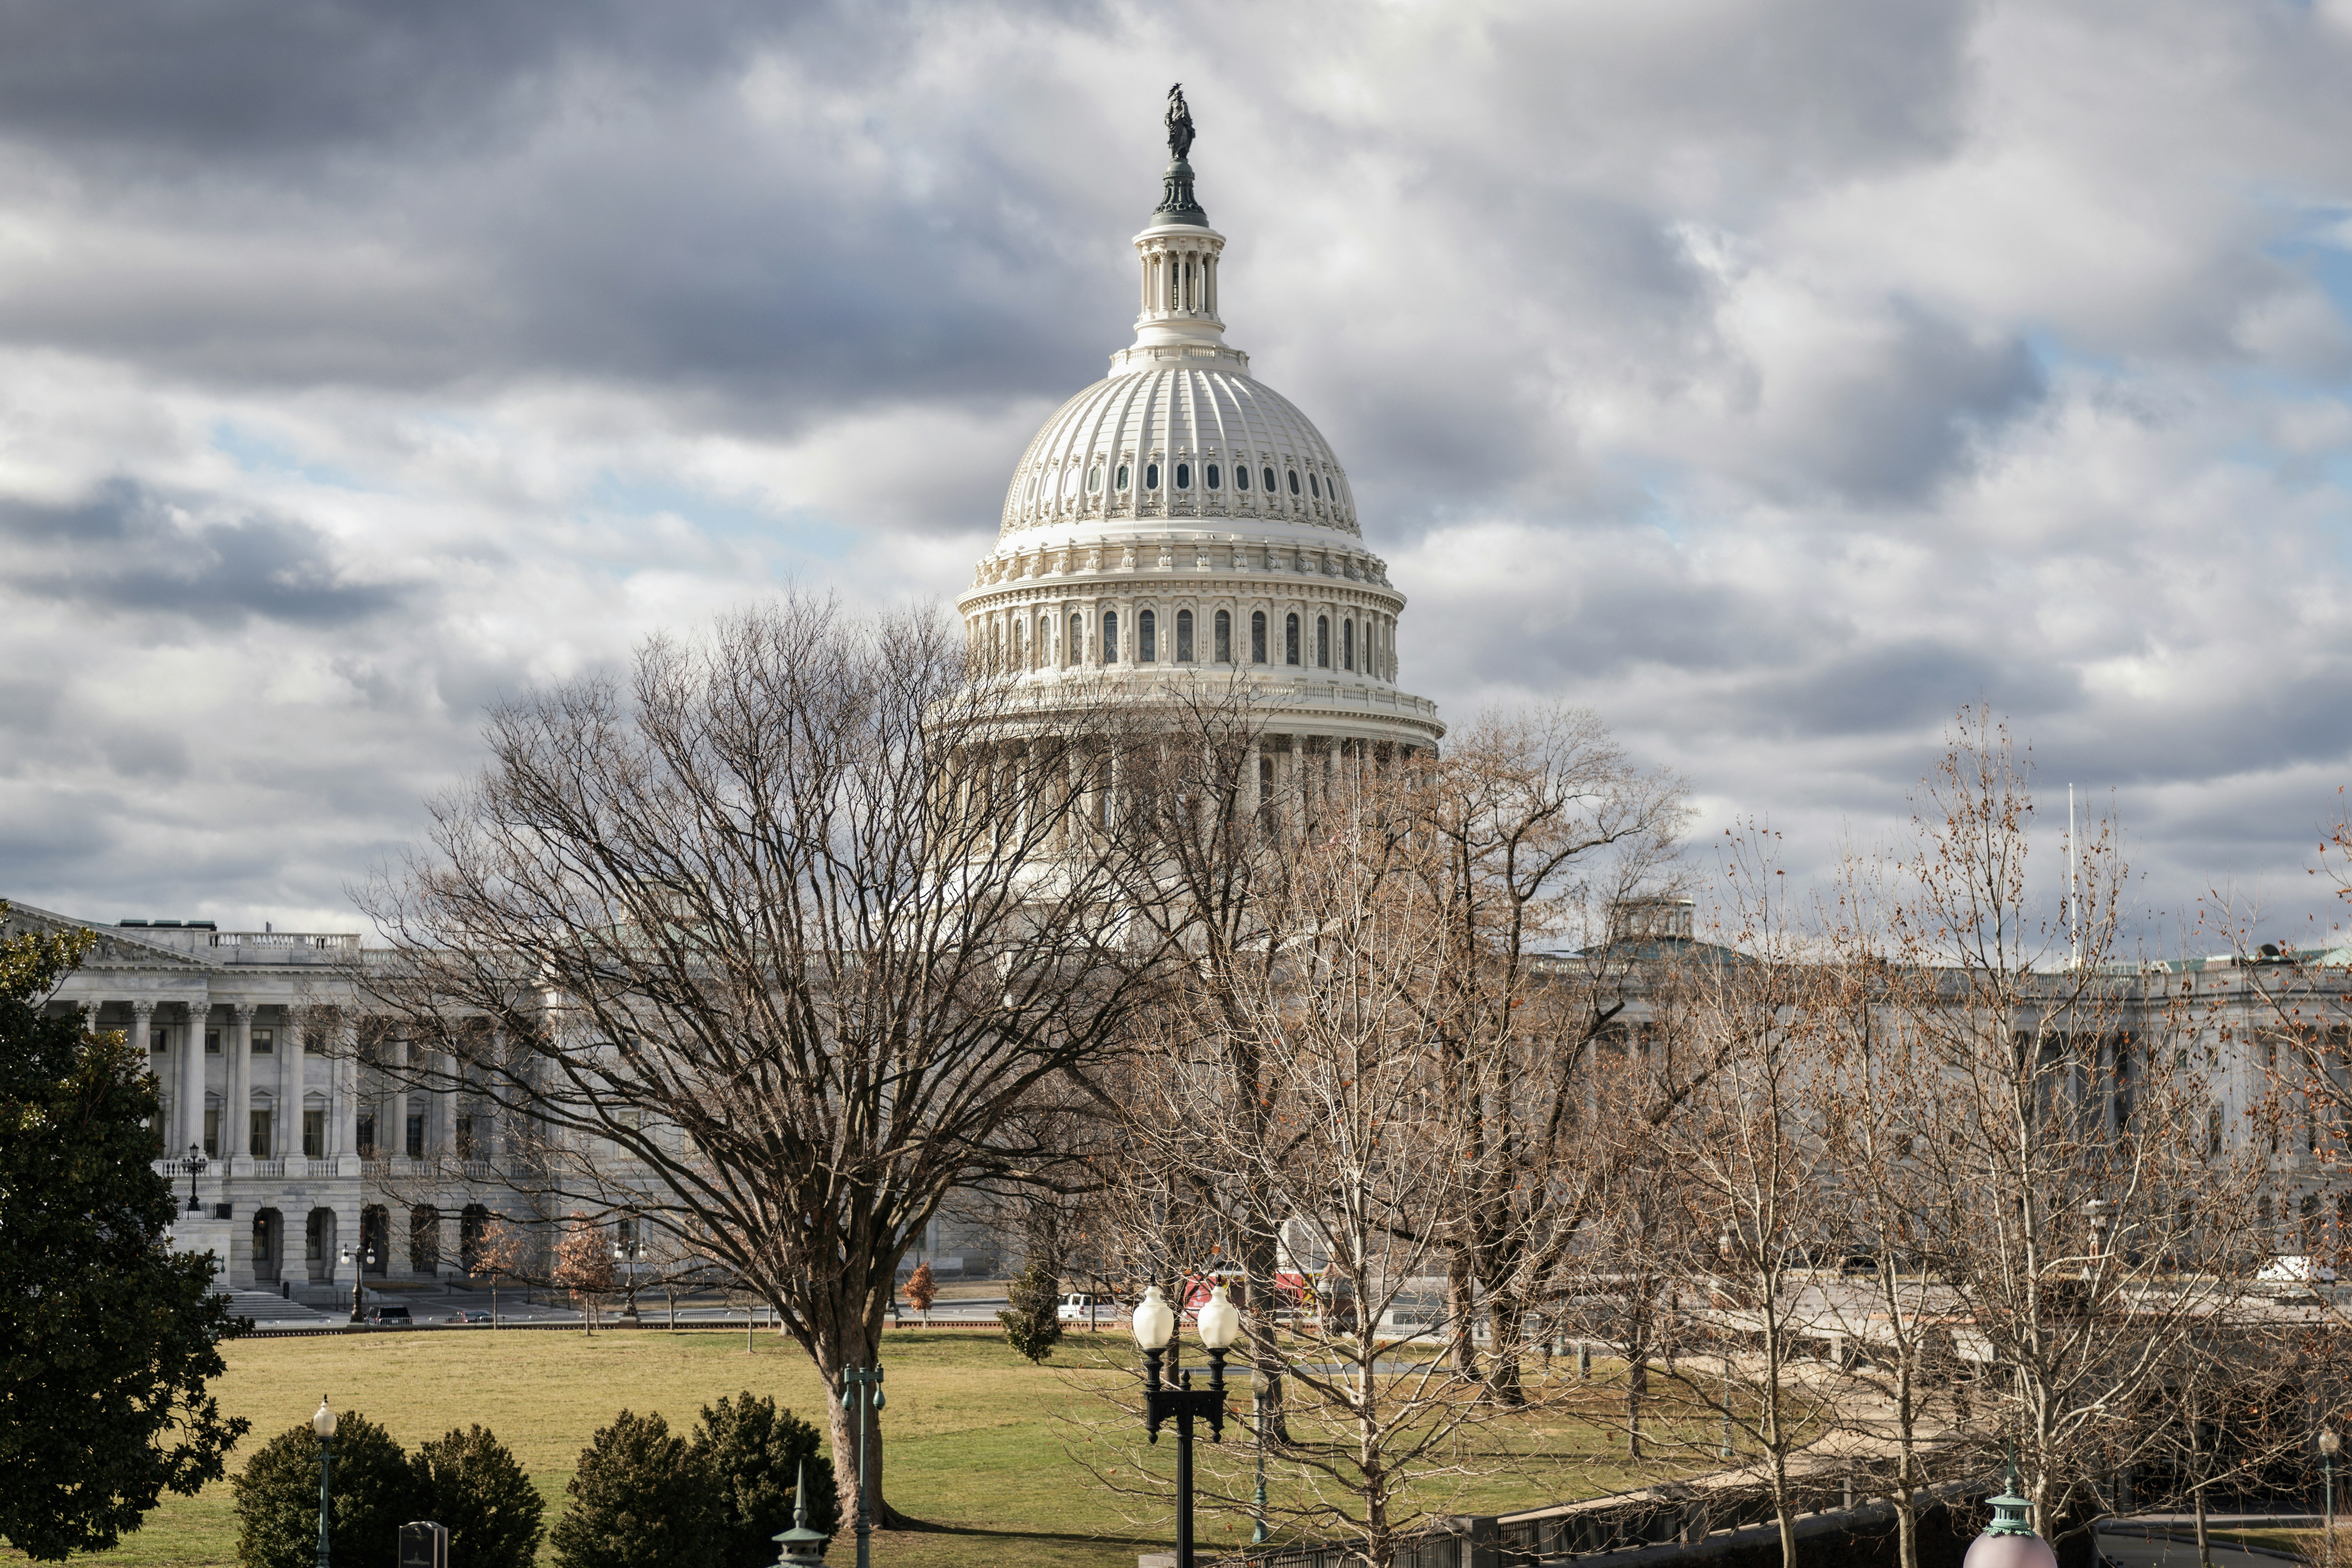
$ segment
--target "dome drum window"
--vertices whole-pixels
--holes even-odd
[[[1352,672],[1355,668],[1355,624],[1351,619],[1342,622],[1342,668]]]
[[[1194,662],[1194,618],[1192,610],[1184,609],[1178,612],[1176,619],[1176,638],[1175,661],[1181,663]]]
[[[1184,462],[1179,462],[1174,468],[1174,483],[1177,489],[1189,489],[1191,486],[1191,466]]]
[[[1097,466],[1089,468],[1085,488],[1089,494],[1100,491],[1102,476],[1100,468]]]
[[[1316,662],[1318,668],[1328,668],[1331,666],[1330,622],[1328,616],[1318,616],[1316,633],[1317,653]]]
[[[1101,662],[1106,665],[1116,663],[1118,658],[1118,616],[1117,611],[1108,611],[1103,613],[1102,625]]]
[[[1160,465],[1156,462],[1146,465],[1143,489],[1149,490],[1157,490],[1160,487]]]
[[[1147,609],[1139,613],[1137,623],[1138,642],[1136,655],[1136,662],[1157,662],[1156,616],[1154,611]]]
[[[1288,488],[1291,494],[1297,497],[1301,491],[1300,479],[1297,472],[1295,468],[1287,471]]]
[[[1129,488],[1130,477],[1130,467],[1123,463],[1117,468],[1115,485],[1117,490],[1124,492]]]
[[[1083,662],[1085,639],[1085,623],[1083,615],[1074,614],[1070,616],[1068,643],[1065,649],[1064,661],[1066,666],[1075,668]]]
[[[1220,467],[1213,463],[1204,466],[1204,481],[1207,489],[1213,491],[1220,489]]]
[[[1236,465],[1234,470],[1234,486],[1237,490],[1245,491],[1250,489],[1250,473],[1246,465]]]
[[[1308,485],[1311,495],[1317,499],[1320,499],[1322,493],[1317,476],[1310,471],[1308,478]]]
[[[1262,474],[1264,483],[1263,487],[1267,493],[1274,494],[1277,489],[1276,470],[1270,466],[1264,468]]]
[[[1232,620],[1230,612],[1221,609],[1215,613],[1213,650],[1215,663],[1233,664],[1232,634]]]
[[[1255,664],[1265,664],[1268,662],[1267,652],[1267,629],[1265,614],[1261,611],[1251,614],[1251,661]]]
[[[1300,620],[1298,616],[1295,613],[1286,616],[1285,637],[1285,663],[1291,666],[1298,666],[1301,662]]]

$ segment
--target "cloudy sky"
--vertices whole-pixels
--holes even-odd
[[[2305,868],[2352,758],[2352,2],[1617,0],[1605,4],[883,5],[246,0],[76,5],[0,0],[0,894],[75,912],[352,930],[346,884],[418,832],[423,797],[472,768],[487,700],[597,665],[791,577],[871,605],[950,597],[992,541],[1004,480],[1031,431],[1129,336],[1132,235],[1157,198],[1161,94],[1181,79],[1199,122],[1200,196],[1225,234],[1228,334],[1330,437],[1408,605],[1403,680],[1450,710],[1558,697],[1598,707],[1636,752],[1685,771],[1712,825],[1768,815],[1802,868],[1895,826],[1955,707],[1982,699],[2032,742],[2046,791],[2074,781],[2122,815],[2151,910],[2231,889],[2284,929],[2327,903]]]

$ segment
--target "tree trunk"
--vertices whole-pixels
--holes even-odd
[[[1643,1458],[1641,1430],[1642,1405],[1647,1388],[1648,1366],[1646,1353],[1637,1349],[1630,1352],[1628,1357],[1626,1407],[1629,1458]]]

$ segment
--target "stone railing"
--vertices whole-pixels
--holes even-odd
[[[315,933],[228,931],[215,931],[210,935],[210,945],[216,947],[299,949],[333,952],[359,949],[362,938],[356,933]]]

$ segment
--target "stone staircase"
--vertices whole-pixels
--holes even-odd
[[[283,1298],[274,1291],[248,1290],[215,1292],[216,1297],[226,1300],[233,1315],[250,1319],[258,1326],[283,1325],[322,1326],[335,1321],[307,1305]]]

